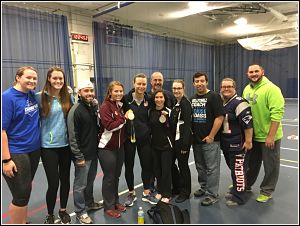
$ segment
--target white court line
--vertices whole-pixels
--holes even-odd
[[[298,151],[298,149],[287,148],[281,147],[281,149],[289,150],[294,151]]]
[[[283,122],[298,122],[298,118],[294,118],[296,119],[282,119]]]
[[[287,126],[298,127],[298,125],[290,124],[282,124],[283,126]]]
[[[292,166],[281,164],[279,165],[281,166],[291,168],[298,169],[298,167]]]

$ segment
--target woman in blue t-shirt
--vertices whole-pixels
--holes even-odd
[[[2,116],[2,173],[12,194],[13,200],[9,207],[10,224],[25,224],[27,216],[27,208],[31,192],[33,179],[37,169],[40,157],[40,132],[38,104],[34,96],[34,90],[37,84],[37,71],[33,67],[27,66],[17,69],[14,85],[2,94],[3,107]]]

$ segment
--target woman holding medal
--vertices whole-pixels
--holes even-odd
[[[173,163],[174,165],[177,158],[179,170],[179,176],[176,177],[177,173],[172,171],[172,180],[173,184],[179,184],[180,194],[175,200],[175,202],[180,203],[184,201],[189,198],[191,191],[191,175],[188,163],[190,149],[192,141],[191,122],[192,111],[191,104],[188,99],[184,95],[184,80],[174,80],[172,87],[173,93],[177,101],[171,112],[171,124],[172,132],[175,138],[173,157]]]
[[[128,113],[124,114],[121,99],[122,101],[124,89],[122,83],[118,81],[113,81],[109,84],[105,100],[100,107],[99,113],[100,117],[100,132],[98,136],[100,139],[98,147],[98,156],[100,164],[104,174],[102,185],[102,189],[104,212],[107,216],[114,218],[118,218],[121,216],[120,212],[126,212],[126,207],[119,203],[118,186],[124,160],[124,144],[125,138],[124,133],[126,120]]]
[[[145,74],[140,73],[140,74],[135,75],[133,83],[134,88],[123,98],[124,107],[124,111],[128,113],[128,119],[125,127],[126,139],[124,147],[125,153],[125,176],[129,192],[125,205],[128,206],[133,206],[135,201],[137,200],[136,194],[134,190],[134,162],[136,150],[137,150],[141,167],[141,176],[144,189],[142,197],[142,201],[148,202],[152,204],[156,204],[158,200],[155,200],[150,191],[150,178],[152,174],[152,164],[151,157],[152,159],[150,140],[150,130],[148,117],[149,105],[149,98],[146,92],[147,84],[147,78]]]
[[[171,110],[165,106],[167,99],[166,95],[163,90],[156,90],[153,95],[154,98],[155,108],[150,111],[149,120],[151,130],[151,134],[152,138],[151,141],[151,145],[153,150],[153,154],[154,174],[157,179],[157,186],[158,194],[154,197],[168,203],[172,194],[171,190],[172,176],[172,150],[173,152],[172,133],[170,127],[170,122],[169,115]]]

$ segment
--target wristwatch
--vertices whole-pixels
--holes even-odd
[[[13,159],[11,158],[3,160],[2,159],[2,163],[7,163],[11,161]]]

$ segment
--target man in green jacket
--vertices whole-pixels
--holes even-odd
[[[272,83],[268,78],[264,76],[264,69],[259,65],[253,64],[248,67],[247,75],[250,82],[245,88],[243,92],[243,97],[249,101],[253,118],[254,137],[253,138],[253,149],[250,156],[249,169],[247,174],[248,186],[248,190],[255,182],[259,173],[262,161],[263,161],[265,174],[262,182],[260,186],[260,195],[255,199],[259,202],[266,202],[271,199],[277,183],[279,175],[280,161],[280,150],[281,138],[283,137],[283,133],[281,121],[284,114],[284,98],[279,87]]]

